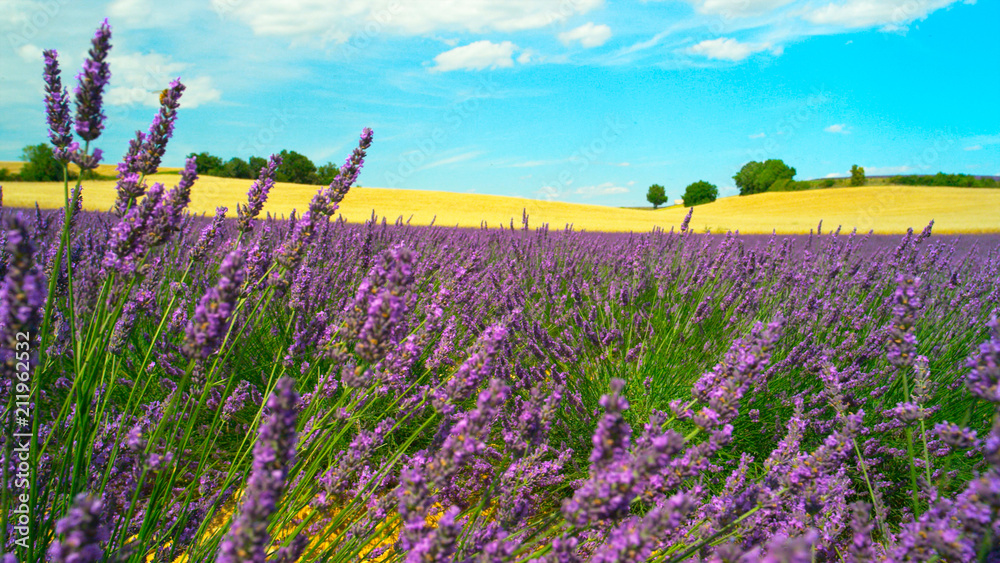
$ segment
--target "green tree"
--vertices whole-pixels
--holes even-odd
[[[718,191],[717,186],[705,181],[697,181],[687,186],[684,193],[683,198],[684,206],[689,207],[705,203],[709,203],[715,201],[718,196]]]
[[[251,156],[248,160],[248,162],[250,169],[250,177],[255,179],[259,176],[260,170],[268,165],[268,160],[262,157]]]
[[[754,161],[745,164],[733,178],[740,191],[740,195],[749,195],[763,192],[768,190],[772,184],[782,179],[792,180],[796,173],[795,168],[787,166],[781,159],[770,159],[762,163]]]
[[[22,161],[26,162],[19,172],[20,179],[24,181],[63,181],[63,164],[56,160],[49,144],[42,143],[37,145],[30,145],[23,148],[22,153]],[[70,173],[69,177],[75,180],[76,174]]]
[[[222,167],[223,175],[227,177],[245,179],[253,178],[253,171],[248,162],[238,157],[235,157],[226,162],[226,164]]]
[[[212,155],[207,152],[191,153],[186,158],[196,157],[197,170],[200,175],[219,176],[223,176],[223,160],[219,157]]]
[[[318,184],[318,178],[315,164],[307,157],[294,151],[282,150],[280,154],[282,161],[277,170],[276,175],[276,181],[289,182],[303,184]]]
[[[741,196],[757,193],[764,190],[758,188],[757,179],[759,172],[764,164],[756,161],[752,161],[745,164],[733,178],[739,190]]]
[[[661,205],[668,201],[665,192],[665,188],[658,184],[654,184],[649,187],[646,198],[654,207],[655,210]]]
[[[866,178],[864,168],[859,166],[855,164],[856,165],[852,165],[850,172],[851,174],[851,178],[850,182],[852,186],[861,186],[866,184]]]
[[[318,183],[326,185],[330,184],[339,174],[340,168],[332,163],[329,162],[317,168]]]

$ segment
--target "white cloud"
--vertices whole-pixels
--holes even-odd
[[[601,184],[593,186],[581,186],[574,191],[575,194],[580,195],[586,199],[595,197],[627,193],[629,189],[623,186],[618,186],[611,182],[606,182]]]
[[[700,55],[710,59],[734,61],[740,61],[755,53],[770,49],[776,54],[780,54],[780,48],[773,48],[767,43],[754,44],[748,43],[743,43],[731,38],[721,37],[716,39],[702,41],[686,50],[691,54]]]
[[[913,21],[924,19],[932,12],[957,2],[959,0],[848,0],[838,3],[830,3],[815,9],[805,14],[804,18],[811,23],[849,28],[863,28],[880,26],[890,30],[900,28]]]
[[[587,13],[603,4],[603,0],[425,0],[417,2],[403,2],[395,0],[212,0],[213,9],[223,18],[233,17],[249,25],[256,34],[282,36],[322,41],[344,42],[356,33],[375,34],[383,32],[408,35],[421,35],[435,32],[458,31],[477,33],[496,31],[506,32],[540,28],[564,21],[573,16]]]
[[[572,30],[558,34],[559,41],[568,46],[575,41],[579,42],[583,47],[588,48],[598,47],[606,43],[612,35],[610,27],[604,24],[596,25],[591,21]]]
[[[834,172],[826,175],[825,178],[841,178],[849,175],[849,173],[847,174],[839,172]]]
[[[749,139],[758,139],[763,138],[767,135],[765,134],[767,133],[761,132],[749,135],[748,136]]]
[[[823,130],[829,133],[842,134],[849,134],[850,132],[846,124],[834,124],[827,127]]]
[[[767,13],[790,3],[795,0],[688,0],[698,12],[705,14],[719,15],[725,18],[756,16]]]
[[[962,150],[969,151],[977,151],[982,149],[982,145],[977,144],[975,145],[964,147],[964,149]]]
[[[107,7],[109,18],[115,21],[122,20],[132,25],[140,23],[146,20],[153,14],[154,4],[153,0],[115,0]]]
[[[486,40],[482,40],[467,45],[455,48],[437,55],[434,60],[436,64],[431,70],[441,72],[445,72],[457,70],[482,70],[488,68],[508,68],[514,66],[513,53],[519,48],[509,40],[499,44]]]
[[[184,76],[183,71],[188,68],[189,64],[173,61],[169,57],[155,53],[145,54],[134,53],[122,55],[109,55],[109,63],[113,70],[112,86],[108,91],[106,100],[110,105],[121,106],[140,104],[152,107],[159,107],[159,94],[170,82],[179,77],[186,88],[181,98],[181,107],[191,109],[203,104],[219,100],[222,92],[213,87],[211,78],[207,76],[188,78]]]
[[[22,60],[29,63],[33,63],[42,64],[43,58],[43,50],[38,46],[31,44],[25,44],[17,49],[17,53]]]
[[[532,58],[536,53],[530,49],[526,49],[518,56],[517,61],[518,64],[526,64],[530,62]]]

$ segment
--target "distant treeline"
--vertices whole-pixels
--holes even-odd
[[[294,151],[283,150],[279,153],[283,160],[277,170],[275,179],[280,182],[323,185],[331,183],[339,174],[339,166],[329,162],[318,167],[306,156]],[[212,155],[207,152],[193,153],[187,156],[196,158],[198,173],[202,175],[231,178],[256,179],[262,169],[267,163],[267,158],[252,156],[247,160],[237,157],[232,158],[224,162],[222,158]]]
[[[968,187],[974,187],[993,188],[1000,187],[1000,183],[996,178],[988,176],[976,176],[964,174],[947,174],[940,172],[934,175],[899,175],[890,177],[888,184],[895,184],[917,186]]]

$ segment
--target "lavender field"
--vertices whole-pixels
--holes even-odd
[[[686,228],[638,234],[587,233],[524,222],[502,230],[413,227],[379,218],[358,225],[330,218],[359,175],[375,135],[367,128],[338,176],[289,221],[260,216],[279,160],[273,156],[241,205],[206,219],[185,212],[198,180],[193,157],[173,188],[143,181],[159,167],[185,87],[177,81],[166,89],[149,132],[139,132],[118,168],[119,203],[106,214],[79,210],[84,193],[68,184],[62,211],[3,208],[0,308],[3,363],[3,561],[125,561],[454,561],[458,562],[695,561],[1000,561],[1000,236],[939,236],[923,225],[901,237],[819,230],[806,237],[703,235]],[[89,147],[101,132],[110,30],[105,24],[97,33],[70,111],[54,51],[45,52],[49,133],[57,155],[86,169],[100,160]]]

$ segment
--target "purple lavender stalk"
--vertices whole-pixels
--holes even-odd
[[[893,295],[893,319],[889,334],[888,352],[887,357],[892,364],[900,367],[913,365],[916,349],[917,340],[913,332],[916,314],[922,305],[920,293],[921,278],[902,274],[897,279],[898,285]]]
[[[148,249],[151,229],[151,220],[155,215],[163,197],[163,184],[157,183],[152,186],[144,199],[137,205],[132,207],[112,229],[106,251],[102,261],[102,269],[106,271],[113,270],[123,276],[133,273],[139,261]]]
[[[179,78],[170,83],[169,87],[160,93],[160,110],[154,118],[139,155],[138,171],[144,174],[149,175],[156,173],[169,140],[173,133],[180,98],[186,87]]]
[[[103,131],[105,116],[102,111],[104,89],[107,85],[111,75],[109,66],[106,60],[110,48],[111,30],[106,18],[96,32],[92,42],[92,46],[85,61],[81,72],[78,76],[78,85],[75,91],[76,103],[76,132],[84,141],[91,141],[97,139]]]
[[[105,526],[101,523],[102,500],[81,492],[76,498],[73,506],[66,516],[57,521],[55,532],[63,538],[53,542],[48,552],[51,561],[55,563],[93,563],[101,560],[105,554],[100,544],[109,539],[109,534]]]
[[[194,182],[197,178],[196,167],[196,159],[192,157],[187,160],[185,168],[181,171],[181,179],[177,186],[168,192],[160,201],[156,207],[150,220],[149,234],[147,238],[149,246],[156,246],[165,243],[169,238],[171,234],[180,230],[180,224],[184,211],[189,203],[191,190]]]
[[[208,254],[210,245],[212,245],[217,234],[225,219],[229,208],[223,207],[217,207],[215,214],[210,224],[203,229],[191,253],[191,260],[194,264],[200,262]]]
[[[222,262],[219,268],[219,280],[215,286],[209,289],[201,299],[187,328],[185,350],[190,357],[206,359],[216,352],[221,345],[228,329],[230,319],[235,308],[243,281],[244,271],[243,265],[244,257],[241,251],[232,251]]]
[[[270,192],[274,185],[277,168],[282,164],[282,158],[278,155],[271,155],[268,164],[261,169],[258,178],[251,186],[248,192],[248,201],[246,205],[241,204],[237,207],[238,221],[238,231],[243,234],[252,230],[252,222],[261,212]]]
[[[995,317],[989,324],[990,332],[990,339],[980,345],[978,354],[970,358],[967,364],[971,371],[967,378],[967,385],[971,393],[1000,406],[1000,321]]]
[[[355,148],[342,167],[338,175],[331,183],[324,193],[328,202],[332,204],[328,214],[332,215],[336,209],[335,205],[342,201],[359,176],[367,150],[373,141],[373,131],[369,128],[364,128],[360,137],[359,146]]]
[[[47,291],[44,276],[36,266],[35,256],[36,250],[27,229],[23,216],[19,212],[12,220],[11,228],[6,234],[6,274],[0,286],[0,345],[5,375],[3,385],[10,385],[14,383],[15,351],[19,349],[19,333],[27,334],[31,342],[35,340],[42,318],[42,308],[46,299]]]
[[[221,563],[265,563],[271,538],[267,531],[268,521],[284,491],[289,468],[293,462],[296,439],[296,406],[299,398],[294,389],[294,380],[284,376],[277,382],[267,405],[270,412],[260,429],[253,453],[254,458],[252,470],[239,511],[229,532],[221,544],[217,561]]]
[[[65,162],[69,160],[69,155],[66,149],[72,141],[71,120],[68,91],[62,85],[56,50],[46,50],[43,52],[45,63],[44,77],[46,96],[45,100],[46,106],[47,120],[49,127],[49,136],[54,148],[53,152],[56,159]]]
[[[136,199],[144,194],[146,189],[145,183],[141,181],[141,176],[139,172],[140,154],[145,144],[146,136],[140,131],[136,131],[136,137],[129,142],[129,147],[121,162],[117,166],[117,182],[116,186],[117,196],[114,211],[119,217],[123,216],[134,203]]]

